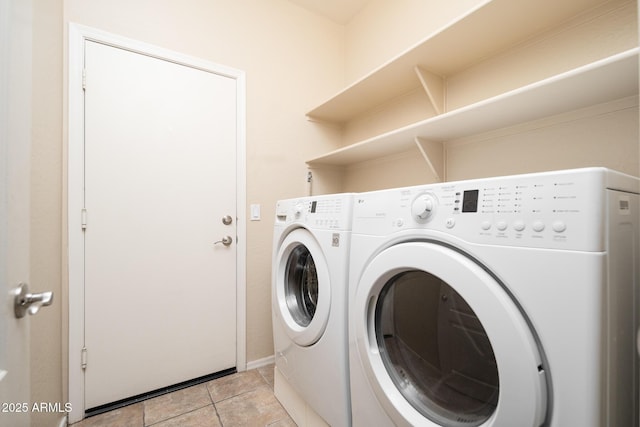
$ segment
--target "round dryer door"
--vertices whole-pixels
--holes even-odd
[[[286,236],[277,254],[275,266],[275,282],[273,300],[274,308],[288,335],[297,345],[306,346],[314,344],[323,334],[329,318],[330,300],[330,276],[326,260],[317,241],[309,231],[299,227]]]
[[[498,282],[474,261],[457,251],[436,243],[416,242],[397,245],[383,251],[367,266],[357,286],[355,303],[352,307],[358,353],[371,386],[390,418],[398,425],[455,426],[540,426],[546,418],[547,384],[538,347],[527,322],[510,296]]]

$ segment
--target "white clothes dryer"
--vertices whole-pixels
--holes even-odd
[[[638,323],[639,273],[638,179],[598,167],[564,171],[426,185],[360,194],[355,197],[349,296],[349,346],[353,426],[374,426],[601,427],[638,426],[638,356],[634,346]]]
[[[347,426],[351,423],[347,343],[347,285],[353,199],[353,194],[338,194],[278,201],[276,208],[272,287],[272,306],[275,359],[276,367],[289,384],[320,417],[331,426]]]

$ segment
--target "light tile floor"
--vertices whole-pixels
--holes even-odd
[[[296,425],[283,408],[273,394],[273,364],[264,367],[223,377],[212,381],[191,387],[88,418],[72,426],[75,427],[144,427],[148,426],[161,427],[260,427],[264,426],[275,427],[291,427]]]

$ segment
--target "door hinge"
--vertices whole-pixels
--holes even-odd
[[[85,90],[86,90],[86,69],[83,69],[82,74],[82,89]]]
[[[87,226],[87,210],[83,208],[81,211],[81,224],[82,230],[86,230]]]
[[[81,367],[84,371],[86,369],[87,365],[87,351],[86,347],[83,347],[81,350]]]

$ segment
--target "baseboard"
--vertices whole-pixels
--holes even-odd
[[[248,362],[247,365],[247,370],[255,369],[275,363],[275,357],[276,356],[273,355],[260,359]]]

